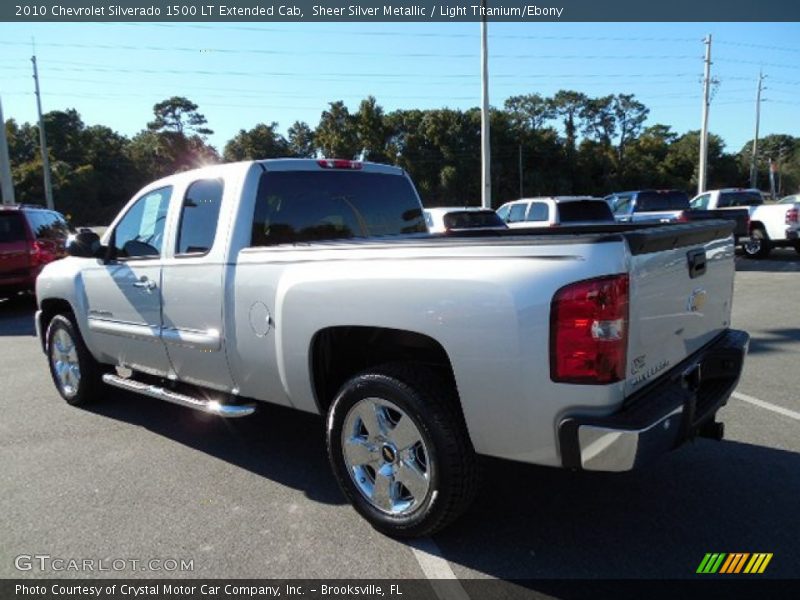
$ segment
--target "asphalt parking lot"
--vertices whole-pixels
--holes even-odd
[[[782,249],[765,261],[737,260],[733,324],[752,335],[751,353],[737,393],[720,415],[726,426],[725,441],[698,440],[661,459],[647,470],[619,475],[574,473],[486,459],[482,491],[470,512],[450,529],[414,546],[378,535],[345,503],[327,466],[321,418],[270,407],[237,422],[219,420],[153,400],[110,390],[105,401],[89,409],[70,408],[54,390],[33,329],[33,303],[25,298],[0,303],[0,541],[0,577],[84,577],[89,576],[270,578],[503,578],[691,578],[706,552],[769,552],[775,554],[764,576],[790,578],[800,575],[800,400],[797,386],[800,357],[800,254]],[[15,557],[22,554],[48,554],[54,557],[102,559],[192,559],[192,572],[59,573],[15,570]]]

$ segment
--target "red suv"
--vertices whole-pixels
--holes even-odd
[[[0,296],[7,296],[20,291],[33,291],[35,287],[35,280],[44,265],[66,255],[66,242],[69,235],[69,228],[63,216],[57,212],[34,206],[24,205],[0,206]]]

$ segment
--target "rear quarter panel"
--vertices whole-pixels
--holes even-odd
[[[622,401],[622,385],[580,386],[551,383],[549,372],[549,320],[551,299],[556,289],[577,280],[626,271],[626,255],[622,240],[613,243],[546,245],[496,245],[467,248],[373,249],[276,248],[247,250],[239,254],[232,292],[236,299],[235,350],[231,365],[244,395],[291,405],[304,411],[317,412],[308,353],[315,334],[326,327],[353,325],[385,327],[425,334],[441,344],[451,361],[470,436],[478,453],[549,465],[559,465],[555,425],[563,413],[579,407],[585,412],[608,412]],[[273,317],[274,327],[268,336],[257,337],[249,326],[249,311],[256,302],[262,302]],[[271,375],[268,362],[275,364]]]

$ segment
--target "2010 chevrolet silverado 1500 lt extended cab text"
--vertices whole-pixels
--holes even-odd
[[[747,333],[730,329],[734,258],[730,221],[660,225],[607,224],[588,227],[428,234],[414,184],[400,168],[346,161],[279,159],[207,167],[161,179],[141,191],[112,223],[101,242],[93,233],[80,233],[67,258],[47,266],[37,281],[37,326],[57,390],[72,405],[104,397],[113,386],[224,416],[245,416],[260,400],[324,415],[329,457],[339,485],[354,507],[379,530],[395,535],[423,535],[443,527],[466,509],[476,489],[476,453],[569,469],[624,471],[695,436],[721,437],[715,415],[737,385],[748,343]]]

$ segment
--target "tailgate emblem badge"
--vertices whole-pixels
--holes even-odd
[[[697,312],[702,310],[707,300],[707,292],[701,288],[696,288],[690,295],[687,302],[687,310],[690,312]]]

